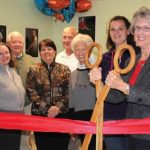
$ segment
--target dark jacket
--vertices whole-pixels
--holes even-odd
[[[48,68],[47,64],[38,64],[40,63],[33,65],[30,69],[27,75],[27,93],[29,98],[32,102],[32,114],[35,115],[39,115],[46,116],[47,114],[48,109],[52,106],[56,106],[60,108],[62,114],[67,112],[68,108],[69,82],[70,71],[68,67],[61,64],[55,63],[51,64]]]
[[[137,119],[143,118],[150,117],[150,57],[149,57],[142,69],[138,77],[134,86],[130,86],[129,95],[130,96],[126,96],[126,100],[128,104],[127,108],[126,117],[127,118],[139,118]],[[120,91],[111,89],[108,95],[106,100],[112,103],[118,103],[122,102],[125,98],[125,95],[121,92]],[[125,82],[129,82],[129,80],[135,68],[135,65],[134,67],[130,73],[124,76],[123,77],[123,78]],[[143,135],[132,135],[138,138],[150,140],[150,135],[145,135],[141,134]],[[136,61],[136,65],[137,63],[140,57],[141,56],[138,56]]]
[[[108,102],[105,102],[104,107],[104,119],[107,120],[115,120],[113,119],[117,120],[125,118],[127,104],[126,101],[123,101],[117,104],[113,104]],[[114,65],[113,63],[115,51],[113,50],[116,48],[111,48],[108,52],[104,53],[103,56],[102,62],[100,66],[101,68],[102,66],[102,80],[104,84],[106,77],[109,72],[110,71],[114,69]],[[130,55],[128,51],[125,51],[125,52],[122,57],[119,63],[121,68],[124,68],[125,64],[125,63],[130,56]],[[136,54],[139,54],[140,53],[140,49],[134,47],[135,49]]]

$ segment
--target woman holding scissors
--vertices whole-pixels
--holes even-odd
[[[126,100],[128,104],[126,114],[126,118],[143,118],[150,117],[150,100],[149,102],[150,96],[150,79],[149,81],[150,73],[150,56],[149,58],[150,52],[150,9],[146,8],[147,7],[143,7],[134,13],[132,21],[131,30],[134,36],[135,41],[137,46],[139,46],[141,50],[141,54],[137,55],[135,66],[133,67],[132,71],[124,76],[121,77],[119,74],[114,74],[111,70],[109,73],[107,77],[106,78],[105,83],[112,88],[107,97],[106,101],[108,101],[112,103],[118,103],[122,102],[126,99]],[[149,150],[150,146],[150,135],[146,135],[140,134],[142,135],[132,135],[128,136],[128,150],[142,150],[144,146],[144,150]],[[100,71],[95,69],[93,69],[90,73],[90,80],[93,82],[98,79],[102,77]]]
[[[135,47],[135,43],[133,39],[133,36],[131,35],[129,30],[130,26],[130,21],[129,23],[128,19],[123,16],[115,16],[110,20],[109,24],[109,28],[108,31],[106,47],[110,50],[109,51],[103,54],[102,62],[100,66],[102,69],[102,80],[104,84],[108,72],[114,69],[114,64],[113,62],[115,53],[117,48],[122,44],[129,44]],[[115,104],[114,104],[107,102],[104,103],[104,120],[120,120],[125,118],[126,109],[127,105],[126,101],[122,101],[121,103]],[[126,136],[122,135],[107,135],[105,136],[104,137],[104,142],[107,148],[107,150],[125,150],[126,148]],[[121,68],[124,68],[125,62],[130,56],[129,52],[127,51],[126,50],[122,57],[119,58],[119,64]],[[139,53],[139,49],[138,48],[136,53]]]

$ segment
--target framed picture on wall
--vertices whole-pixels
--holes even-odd
[[[25,30],[25,34],[26,38],[25,36],[26,41],[25,44],[26,50],[26,54],[28,54],[32,56],[33,57],[38,57],[38,29],[30,28],[26,28]]]
[[[79,33],[86,34],[90,35],[92,38],[94,42],[95,40],[95,20],[96,22],[95,16],[87,16],[85,17],[79,17],[78,22],[78,27]]]
[[[0,42],[2,42],[6,43],[6,26],[4,25],[0,25]]]

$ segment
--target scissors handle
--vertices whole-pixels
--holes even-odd
[[[114,71],[120,74],[125,74],[129,72],[130,72],[133,67],[135,63],[136,56],[135,51],[133,47],[127,44],[121,44],[117,49],[115,52],[114,61]],[[128,64],[125,68],[121,69],[119,66],[119,61],[118,61],[126,50],[128,50],[130,54],[130,60]]]
[[[85,55],[85,63],[87,67],[91,69],[96,68],[98,67],[102,60],[102,49],[101,45],[95,42],[93,42],[87,49]],[[90,63],[89,60],[90,55],[94,46],[95,47],[98,49],[98,53],[96,62],[93,64]]]
[[[136,55],[135,54],[135,50],[130,45],[126,44],[121,44],[117,49],[115,53],[114,60],[114,72],[120,73],[121,74],[125,74],[130,71],[133,67],[135,62]],[[103,128],[103,110],[104,100],[105,100],[110,89],[111,88],[107,85],[105,85],[101,90],[100,94],[98,94],[97,100],[93,111],[92,116],[90,121],[96,123],[97,123],[97,127],[96,125],[97,131],[96,136],[98,137],[96,140],[96,150],[102,150],[103,145],[103,132],[102,134]],[[89,62],[89,58],[91,51],[91,49],[95,46],[99,49],[101,49],[99,45],[96,43],[92,43],[92,45],[88,48],[86,56],[86,63],[87,67],[91,69],[95,67],[98,67],[100,62],[101,62],[102,56],[101,52],[99,50],[98,57],[98,58],[95,64],[90,64]],[[129,63],[126,68],[122,69],[119,66],[119,61],[118,61],[123,54],[126,50],[128,50],[130,54],[130,59]],[[81,150],[88,150],[88,147],[90,143],[92,136],[92,134],[86,134],[82,145]],[[97,84],[96,82],[96,88],[99,88],[97,87],[100,81],[99,80]],[[98,90],[96,89],[96,91],[100,91]],[[100,135],[97,135],[98,134]]]

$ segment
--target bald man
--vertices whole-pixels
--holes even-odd
[[[66,27],[63,31],[62,36],[62,41],[64,49],[64,51],[60,52],[56,57],[56,62],[63,64],[69,67],[69,68],[71,72],[75,70],[76,70],[76,67],[77,69],[79,63],[77,59],[71,49],[71,46],[70,46],[73,39],[78,33],[76,29],[77,28],[75,28],[71,26],[68,26],[70,27]]]

